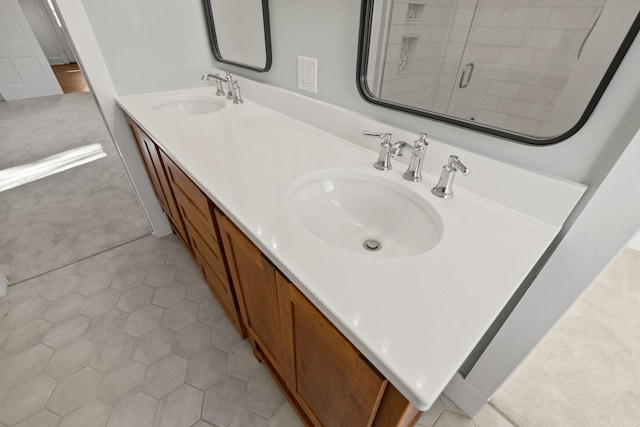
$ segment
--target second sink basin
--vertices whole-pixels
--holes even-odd
[[[212,113],[221,109],[225,106],[224,102],[212,96],[196,95],[187,96],[178,95],[174,96],[170,96],[158,99],[151,105],[154,110],[176,115],[196,115]]]
[[[440,217],[435,210],[424,198],[402,186],[386,179],[367,174],[347,171],[324,171],[303,176],[292,185],[289,196],[289,205],[295,217],[309,230],[326,241],[349,251],[365,254],[392,257],[403,257],[419,255],[435,247],[440,240],[443,229]]]

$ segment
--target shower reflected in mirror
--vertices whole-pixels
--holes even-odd
[[[639,2],[631,0],[578,0],[569,6],[564,2],[547,0],[511,2],[488,0],[364,0],[361,27],[359,70],[359,88],[362,95],[371,102],[487,132],[521,142],[540,144],[558,142],[576,131],[586,119],[638,30]]]

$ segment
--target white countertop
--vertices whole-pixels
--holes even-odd
[[[425,164],[425,181],[413,184],[400,178],[406,166],[398,164],[392,171],[380,172],[371,167],[378,154],[254,102],[244,85],[245,104],[236,105],[225,99],[226,107],[215,113],[192,116],[167,115],[152,109],[151,104],[160,97],[178,94],[213,94],[212,87],[118,97],[118,103],[249,237],[272,261],[419,410],[429,409],[559,230],[562,222],[583,191],[583,186],[535,174],[464,151],[465,164],[473,171],[470,176],[456,178],[455,196],[445,201],[430,194],[440,170]],[[388,258],[345,251],[317,237],[298,222],[287,205],[290,186],[297,178],[309,173],[324,170],[347,170],[380,176],[423,196],[438,212],[442,220],[444,232],[438,245],[426,253],[407,258]],[[492,164],[514,175],[505,177],[506,187],[516,187],[520,174],[523,181],[558,189],[559,198],[571,197],[559,219],[552,221],[530,211],[522,212],[509,206],[465,189],[463,181],[490,179]],[[513,197],[530,190],[534,197],[550,197],[547,189],[516,188]],[[435,153],[463,152],[436,142],[428,149]],[[440,155],[437,164],[443,165],[447,157]]]

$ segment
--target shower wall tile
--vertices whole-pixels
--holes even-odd
[[[509,73],[508,81],[519,83],[523,83],[533,85],[541,85],[545,76],[545,70],[541,69],[534,69],[530,67],[513,67]]]
[[[555,7],[552,12],[547,26],[550,28],[571,29],[581,29],[590,27],[598,15],[601,8],[587,8],[569,7],[565,8]]]
[[[509,116],[506,123],[505,127],[512,131],[528,135],[536,135],[541,124],[539,121],[530,119],[513,116]]]
[[[502,64],[517,65],[530,65],[532,62],[536,53],[537,53],[535,49],[518,47],[504,47],[499,58],[499,62]]]
[[[509,115],[495,112],[486,110],[482,110],[478,116],[477,120],[482,123],[491,126],[499,128],[504,128],[509,117]]]
[[[447,111],[449,115],[450,114],[462,119],[470,120],[474,119],[479,116],[484,110],[482,108],[478,108],[470,107],[466,105],[457,104],[452,100],[449,107]]]
[[[564,49],[578,51],[583,43],[589,32],[589,29],[572,29],[574,30],[564,29],[563,32],[562,37],[557,46],[560,49]]]
[[[547,88],[539,86],[533,85],[522,85],[520,90],[517,96],[517,99],[542,104],[551,105],[556,94],[557,90],[552,88]]]
[[[527,118],[540,121],[545,122],[549,119],[552,113],[553,109],[551,106],[533,103],[531,106],[527,115]]]
[[[535,67],[544,68],[555,70],[571,70],[575,64],[576,60],[576,56],[569,54],[566,50],[550,49],[538,49],[536,52],[534,57],[531,62],[531,65]]]
[[[491,8],[496,8],[519,7],[524,7],[528,8],[531,7],[536,7],[537,0],[481,0],[484,7]]]
[[[474,21],[474,25],[486,27],[509,27],[514,17],[516,9],[511,7],[491,8],[486,6],[483,8],[478,8]]]
[[[506,64],[490,63],[481,63],[474,72],[474,81],[476,77],[488,79],[503,80],[508,80],[510,73],[512,69],[512,66]]]
[[[473,61],[485,62],[492,63],[500,63],[500,57],[501,57],[503,48],[500,46],[496,46],[480,44],[469,44],[465,52],[465,57]]]
[[[490,39],[492,34],[492,28],[486,27],[477,27],[475,26],[470,29],[469,35],[468,42],[474,44],[489,44]]]
[[[498,103],[496,110],[498,112],[510,115],[522,117],[526,117],[530,109],[531,103],[523,101],[507,99],[502,98]]]
[[[569,74],[565,72],[559,72],[547,71],[544,76],[542,82],[542,86],[551,88],[562,89],[565,85],[568,80]]]
[[[474,9],[470,8],[463,8],[457,7],[459,8],[455,11],[453,23],[454,26],[469,26],[471,23],[474,16]]]
[[[508,46],[521,46],[523,43],[523,39],[525,35],[525,29],[509,28],[496,28],[491,30],[491,34],[489,38],[488,43],[493,45]]]
[[[537,8],[520,8],[515,11],[511,24],[512,27],[529,28],[544,28],[546,27],[553,10],[552,8],[535,7]]]
[[[541,48],[557,48],[561,42],[564,32],[562,29],[528,29],[522,41],[522,46],[526,47]]]
[[[490,82],[487,94],[497,96],[503,98],[516,98],[519,93],[521,88],[521,84],[508,82],[498,81],[495,80]]]

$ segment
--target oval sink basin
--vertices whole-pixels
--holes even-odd
[[[405,257],[418,255],[430,250],[437,245],[441,238],[443,229],[440,217],[435,210],[426,200],[404,187],[386,179],[360,173],[343,171],[328,171],[304,176],[292,184],[289,195],[289,205],[295,217],[311,232],[328,242],[347,250],[363,254],[391,257]]]
[[[161,98],[151,105],[154,110],[176,115],[198,115],[212,113],[224,108],[224,102],[212,96],[198,95],[185,96],[179,95]]]

